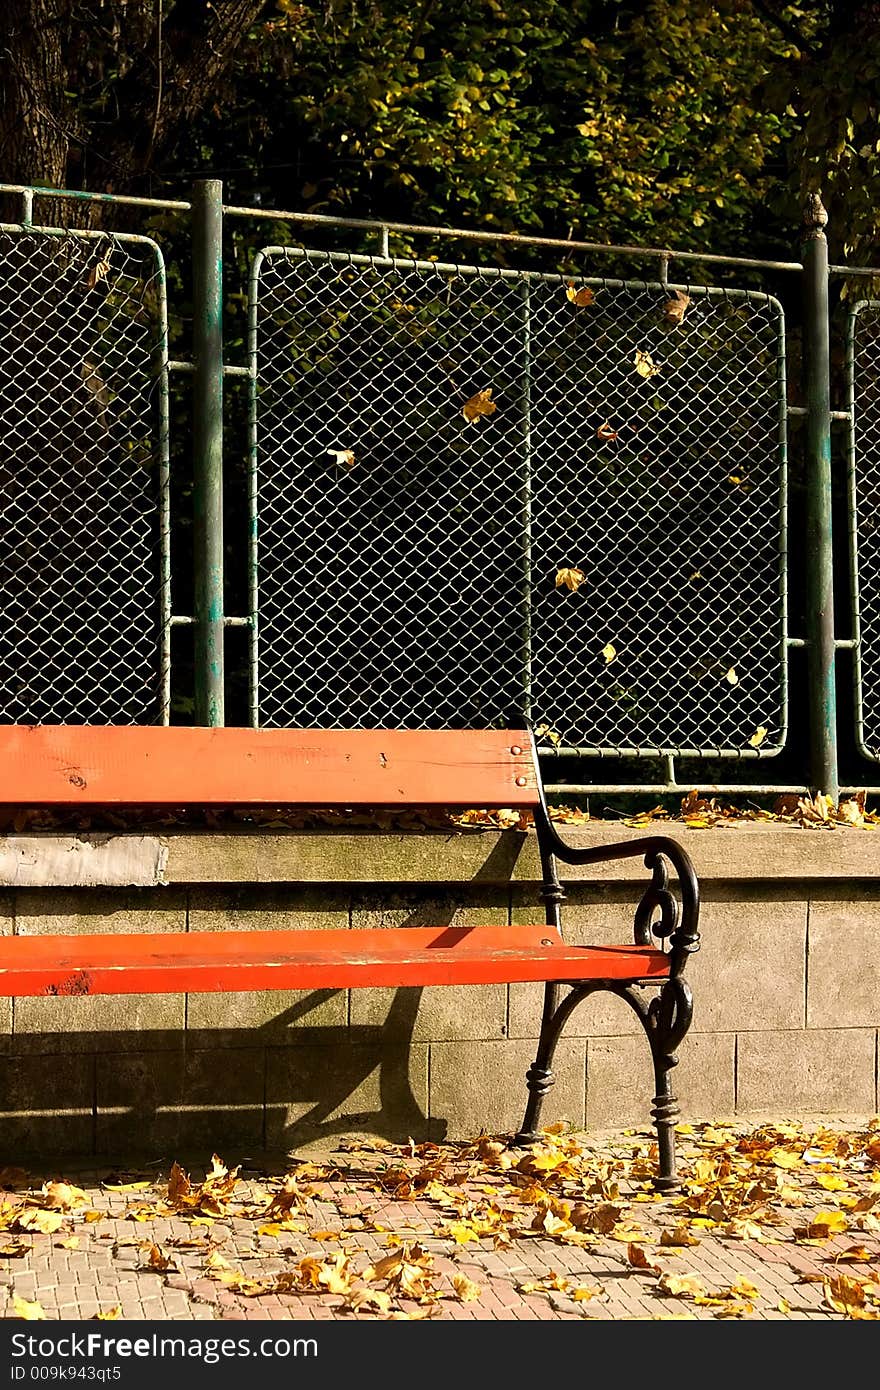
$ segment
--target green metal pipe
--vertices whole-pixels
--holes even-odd
[[[805,375],[807,414],[805,424],[806,460],[806,612],[810,757],[809,773],[813,791],[824,793],[837,801],[839,793],[836,709],[832,529],[830,356],[828,249],[824,228],[828,216],[817,193],[809,196],[805,210],[805,238],[802,250],[804,294]]]
[[[198,725],[221,726],[224,722],[223,415],[222,264],[222,183],[217,180],[200,180],[193,187],[192,217],[193,269],[193,425],[195,649],[195,712]]]

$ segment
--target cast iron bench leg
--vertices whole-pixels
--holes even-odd
[[[541,1140],[540,1117],[545,1096],[555,1082],[552,1063],[556,1047],[567,1020],[581,1001],[594,991],[607,990],[626,1000],[640,1019],[651,1047],[655,1089],[651,1112],[658,1139],[659,1172],[653,1184],[661,1192],[678,1188],[675,1149],[675,1123],[680,1109],[671,1088],[669,1074],[678,1061],[675,1051],[688,1031],[693,1009],[691,991],[682,979],[671,979],[666,982],[656,996],[648,1002],[642,997],[638,986],[601,981],[573,985],[563,999],[559,1001],[560,985],[552,983],[546,985],[542,1023],[536,1059],[526,1074],[528,1097],[523,1124],[513,1140],[517,1145],[531,1145]]]

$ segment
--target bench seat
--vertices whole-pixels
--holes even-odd
[[[669,955],[651,947],[631,945],[573,946],[566,944],[559,933],[543,924],[535,926],[430,927],[168,934],[87,935],[66,937],[15,936],[0,940],[0,996],[82,996],[91,994],[200,993],[271,989],[342,989],[350,987],[454,985],[530,981],[625,981],[665,979],[669,973]]]

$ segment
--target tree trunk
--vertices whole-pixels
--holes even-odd
[[[57,186],[64,183],[71,130],[66,92],[66,71],[62,43],[70,8],[69,0],[4,0],[0,7],[0,48],[6,73],[0,88],[0,181]]]

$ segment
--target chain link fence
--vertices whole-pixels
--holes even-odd
[[[664,752],[727,755],[782,746],[786,728],[786,474],[784,320],[779,301],[756,292],[611,279],[567,280],[561,276],[267,247],[256,256],[251,298],[254,593],[258,608],[253,659],[259,722],[265,725],[370,726],[482,725],[530,716],[553,744],[616,754]]]
[[[0,226],[0,718],[3,722],[132,723],[163,722],[168,714],[168,529],[167,346],[164,266],[158,245],[144,237]]]
[[[851,544],[851,573],[855,645],[856,738],[860,753],[873,761],[880,761],[880,374],[877,363],[880,346],[880,301],[865,300],[857,302],[849,315],[847,329],[847,369],[849,400],[849,497]]]

